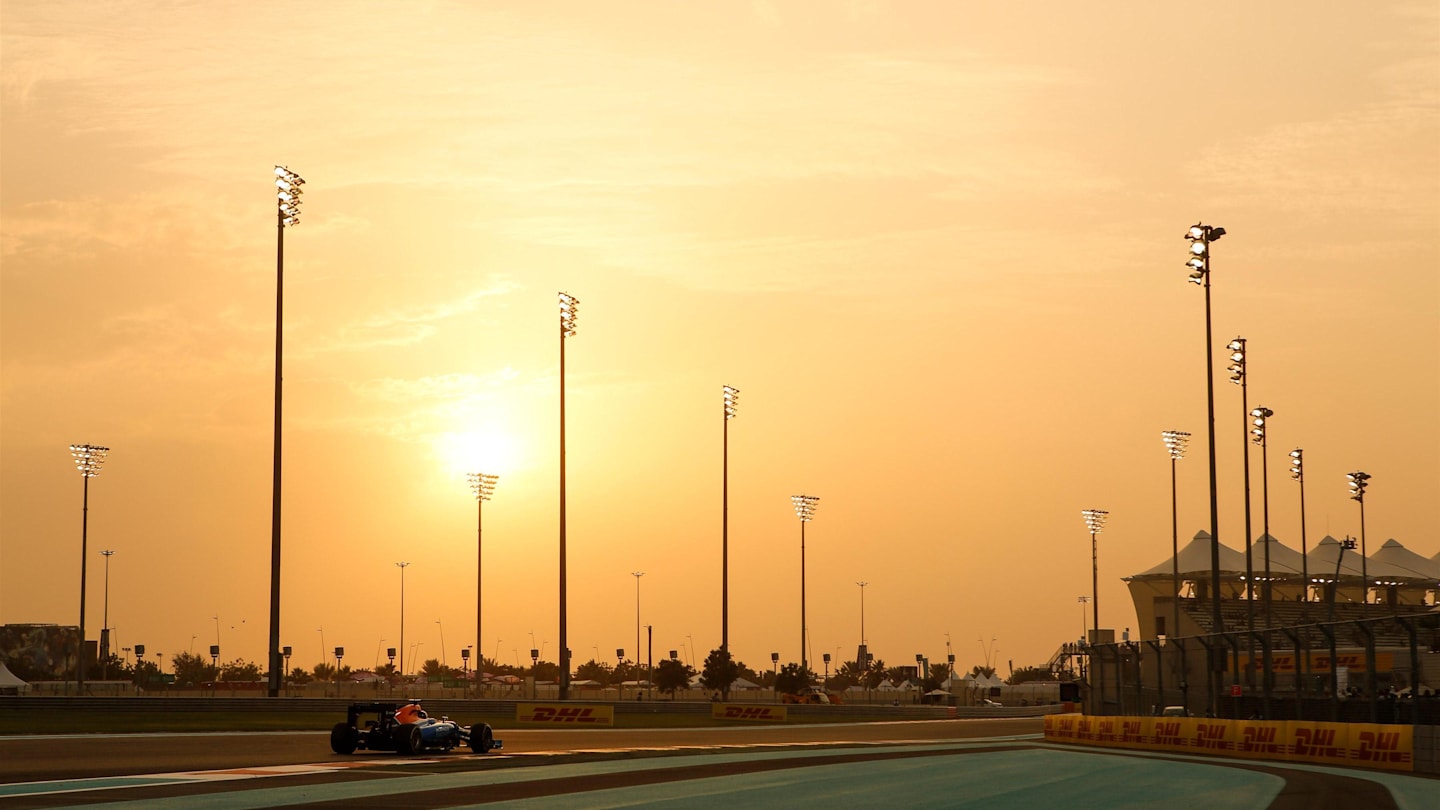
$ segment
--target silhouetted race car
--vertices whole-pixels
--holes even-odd
[[[394,751],[408,755],[430,752],[444,752],[465,744],[475,753],[483,754],[502,748],[502,742],[494,738],[492,728],[484,723],[462,726],[444,717],[438,719],[430,717],[421,707],[419,701],[410,701],[402,704],[385,702],[353,703],[348,707],[347,720],[333,726],[330,737],[332,751],[339,754],[351,754],[357,750]]]

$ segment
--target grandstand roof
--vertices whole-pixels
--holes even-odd
[[[1318,543],[1308,556],[1308,564],[1312,578],[1330,579],[1334,576],[1336,563],[1341,551],[1340,543],[1334,537],[1327,535]],[[1355,550],[1345,554],[1341,563],[1340,576],[1361,578],[1362,571],[1359,551]]]
[[[1433,561],[1406,548],[1393,538],[1386,541],[1378,551],[1369,557],[1370,564],[1368,572],[1373,576],[1398,579],[1420,579],[1430,581],[1440,580],[1440,557]]]
[[[1211,570],[1211,534],[1201,529],[1189,543],[1179,549],[1178,556],[1179,570],[1182,576],[1203,572],[1208,574]],[[1245,563],[1244,554],[1220,543],[1219,550],[1219,568],[1222,573],[1241,574],[1245,571]],[[1138,574],[1133,577],[1170,576],[1173,572],[1173,561],[1168,555],[1162,562]],[[1272,573],[1274,569],[1274,559],[1272,550]]]
[[[1265,569],[1264,562],[1267,546],[1270,559],[1270,570],[1272,577],[1282,577],[1299,576],[1302,572],[1302,556],[1300,552],[1283,545],[1278,539],[1268,534],[1263,534],[1252,546],[1252,570],[1262,577]]]

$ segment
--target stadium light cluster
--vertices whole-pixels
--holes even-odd
[[[297,224],[299,220],[304,180],[297,174],[282,166],[275,166],[277,194],[277,202],[282,224],[287,226]]]

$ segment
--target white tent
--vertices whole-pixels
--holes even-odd
[[[1208,575],[1211,569],[1210,558],[1212,544],[1210,533],[1200,530],[1191,541],[1179,550],[1178,560],[1179,572],[1183,576],[1204,573]],[[1222,573],[1239,574],[1245,572],[1245,560],[1243,551],[1238,551],[1221,543],[1219,547],[1220,569]],[[1159,563],[1134,577],[1171,576],[1176,562],[1168,555]]]
[[[22,694],[30,691],[31,687],[28,683],[13,674],[3,662],[0,662],[0,694]]]
[[[1369,557],[1370,567],[1367,573],[1389,579],[1409,579],[1431,581],[1440,580],[1440,562],[1432,561],[1408,549],[1393,538],[1386,541],[1379,550]]]

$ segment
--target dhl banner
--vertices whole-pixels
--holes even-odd
[[[1306,670],[1313,675],[1330,674],[1334,664],[1345,667],[1352,673],[1362,673],[1367,671],[1366,656],[1362,653],[1341,653],[1336,655],[1333,660],[1329,653],[1311,651],[1309,655]],[[1272,671],[1279,673],[1296,673],[1302,656],[1292,652],[1274,653],[1271,657]],[[1394,654],[1387,652],[1376,652],[1375,659],[1377,672],[1392,672],[1394,664]],[[1241,654],[1238,658],[1242,672],[1249,661],[1249,654]],[[1234,658],[1226,657],[1226,671],[1230,671]],[[1256,666],[1260,666],[1261,660],[1257,655]]]
[[[610,705],[579,705],[571,703],[545,704],[537,703],[516,703],[516,718],[517,722],[561,726],[614,726],[614,707]]]
[[[786,722],[787,718],[787,712],[784,705],[764,705],[744,704],[712,703],[712,719],[726,720]]]
[[[1238,758],[1308,762],[1401,771],[1413,771],[1413,726],[1299,721],[1261,721],[1166,717],[1091,717],[1071,714],[1046,716],[1044,730],[1046,740],[1159,751],[1225,755]]]

